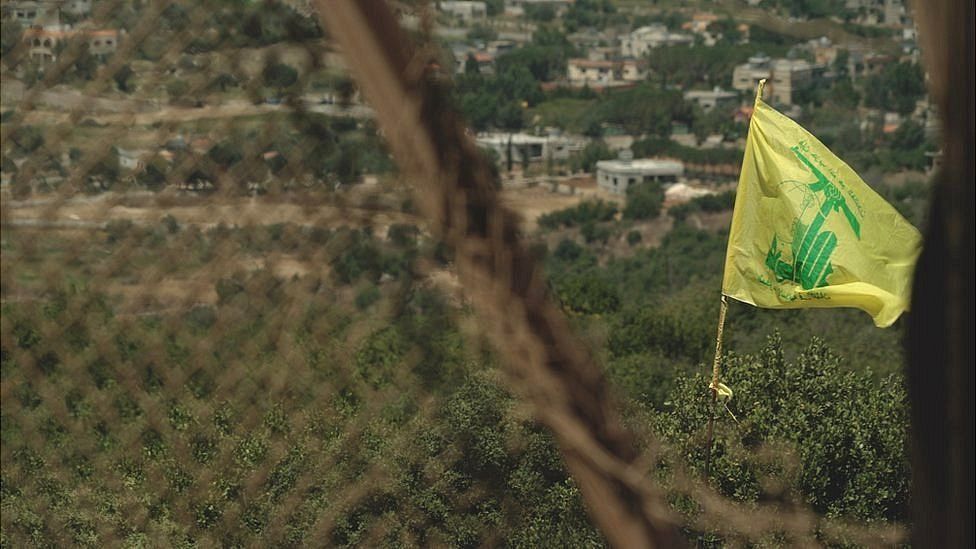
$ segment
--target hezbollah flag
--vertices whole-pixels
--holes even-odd
[[[740,301],[764,308],[856,307],[869,313],[878,327],[890,326],[908,307],[912,275],[921,244],[921,234],[852,170],[806,130],[762,101],[763,80],[759,86],[748,134],[731,225],[723,282],[723,294]]]

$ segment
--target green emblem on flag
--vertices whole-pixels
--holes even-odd
[[[845,199],[836,186],[801,152],[801,147],[798,145],[790,148],[801,163],[809,169],[817,179],[813,182],[801,185],[801,189],[807,195],[803,201],[804,211],[793,223],[793,232],[791,246],[792,261],[783,260],[783,252],[779,247],[778,237],[774,235],[769,247],[765,262],[779,283],[790,281],[799,283],[804,290],[810,290],[828,285],[827,277],[834,271],[829,258],[839,243],[836,234],[823,228],[829,214],[835,210],[843,213],[856,237],[860,240],[860,223],[847,204]],[[820,202],[811,223],[805,224],[802,220],[803,215],[814,202]]]

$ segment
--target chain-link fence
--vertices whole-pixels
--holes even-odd
[[[378,4],[333,3],[108,1],[3,3],[2,221],[2,538],[4,547],[91,545],[159,546],[396,545],[599,545],[605,542],[585,516],[583,501],[608,540],[677,544],[679,527],[695,535],[706,530],[736,542],[815,543],[840,539],[871,544],[901,540],[900,526],[872,528],[826,520],[791,499],[741,507],[722,499],[679,465],[662,474],[666,454],[647,427],[621,423],[601,372],[549,298],[531,249],[520,241],[517,221],[496,200],[491,171],[450,109],[446,57],[431,37],[431,6],[397,5],[398,15],[415,23],[410,45]],[[694,501],[697,510],[681,518],[667,504]]]

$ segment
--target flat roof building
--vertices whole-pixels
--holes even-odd
[[[713,90],[692,90],[684,93],[685,100],[696,103],[705,111],[709,111],[717,107],[736,107],[739,101],[739,95],[737,92],[724,90],[716,86]]]
[[[647,159],[625,160],[600,160],[596,165],[598,186],[613,193],[624,194],[631,185],[647,182],[658,182],[665,186],[673,184],[683,177],[683,164],[677,161],[657,159]]]
[[[685,45],[693,43],[694,39],[691,35],[671,32],[664,24],[654,24],[641,27],[622,37],[620,47],[621,53],[624,57],[639,58],[648,53],[651,49],[664,46]]]
[[[481,20],[487,18],[487,7],[485,2],[481,1],[457,0],[451,0],[447,1],[442,1],[436,4],[441,12],[451,15],[465,21]]]
[[[646,79],[647,75],[646,61],[642,60],[606,60],[570,59],[567,63],[567,78],[572,86],[588,86],[592,87],[611,86],[638,82]]]
[[[548,160],[559,161],[568,160],[571,154],[582,149],[584,145],[583,140],[567,136],[550,135],[546,136],[537,136],[524,133],[512,133],[497,132],[481,134],[476,137],[476,143],[480,146],[494,150],[500,164],[506,164],[510,157],[512,164],[518,165],[531,162],[539,162]]]

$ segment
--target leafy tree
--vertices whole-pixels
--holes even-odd
[[[912,120],[905,120],[892,135],[891,140],[891,148],[901,151],[912,151],[921,147],[925,144],[925,137],[924,128],[919,124]]]
[[[562,304],[570,310],[579,314],[603,314],[616,311],[620,306],[620,299],[613,284],[593,273],[572,274],[559,278],[556,284],[559,297]]]
[[[538,224],[542,227],[553,229],[559,227],[572,227],[585,224],[611,220],[617,214],[617,207],[613,203],[600,200],[584,201],[573,207],[545,214],[539,217]]]
[[[496,30],[491,27],[480,24],[476,24],[467,32],[467,38],[469,41],[482,42],[489,42],[498,38],[498,34]]]
[[[45,142],[44,136],[41,130],[31,125],[21,125],[15,129],[11,136],[13,142],[17,151],[22,154],[29,154],[41,148]]]
[[[533,4],[525,4],[525,14],[526,18],[532,21],[543,23],[551,22],[556,18],[556,14],[555,10],[552,6],[543,4],[539,5]]]
[[[576,155],[571,160],[571,165],[574,170],[581,170],[590,173],[594,173],[597,161],[613,159],[617,156],[602,139],[591,141]]]
[[[131,65],[125,64],[117,70],[113,76],[115,82],[118,90],[129,94],[132,90],[131,85],[129,81],[135,73],[133,71],[130,66]]]
[[[169,96],[171,101],[177,101],[186,95],[189,91],[190,86],[185,80],[179,79],[172,79],[167,82],[165,86],[166,91]]]
[[[608,23],[611,15],[615,14],[617,10],[612,1],[608,0],[577,0],[568,9],[563,18],[563,23],[566,29],[573,32],[579,29],[590,28],[604,28]]]
[[[662,207],[664,198],[664,192],[659,183],[653,182],[644,182],[631,185],[627,188],[626,203],[623,214],[626,219],[641,220],[652,219],[658,216]]]
[[[644,84],[632,89],[610,93],[593,107],[588,114],[589,119],[622,126],[628,134],[636,136],[649,135],[666,136],[670,134],[671,124],[674,121],[692,122],[693,111],[680,92],[672,90],[664,90]]]
[[[20,43],[23,30],[18,21],[7,20],[0,29],[0,56],[5,58],[9,53],[13,52]]]
[[[78,55],[72,65],[73,71],[76,76],[81,79],[87,81],[93,80],[98,70],[98,61],[95,56],[91,54],[86,42],[81,48]]]
[[[223,92],[224,92],[230,87],[238,86],[239,84],[238,80],[231,74],[224,72],[219,72],[213,79],[209,85],[212,88],[216,88]]]
[[[922,97],[925,92],[924,79],[921,68],[916,64],[908,62],[900,62],[888,65],[878,74],[870,76],[865,83],[865,101],[867,106],[907,114],[915,109],[916,101]]]
[[[207,157],[217,164],[225,168],[229,167],[239,162],[243,159],[244,153],[242,145],[233,137],[216,144],[207,152]]]
[[[136,175],[136,181],[141,185],[153,191],[161,189],[166,183],[166,172],[169,171],[169,165],[166,160],[159,156],[155,156],[146,163],[146,169]]]
[[[719,415],[712,455],[712,478],[717,479],[717,488],[728,497],[743,501],[799,498],[823,515],[859,521],[904,521],[907,517],[908,489],[908,460],[905,452],[907,415],[906,396],[902,381],[893,375],[878,380],[868,372],[842,371],[840,359],[817,337],[795,360],[787,360],[779,335],[770,336],[764,348],[754,355],[728,355],[723,361],[723,379],[735,393],[728,405],[739,421],[735,424],[727,412]],[[694,470],[702,471],[705,453],[698,436],[711,412],[706,378],[702,373],[678,379],[659,427],[664,437],[676,444]],[[792,456],[797,460],[763,457],[762,448],[779,449],[768,456]]]
[[[859,105],[861,97],[851,81],[846,78],[841,78],[834,83],[831,87],[829,95],[829,99],[830,103],[839,107],[849,109],[854,109]]]
[[[262,74],[263,81],[266,86],[277,89],[279,93],[295,84],[298,79],[298,72],[290,66],[284,63],[270,63],[263,69]]]

